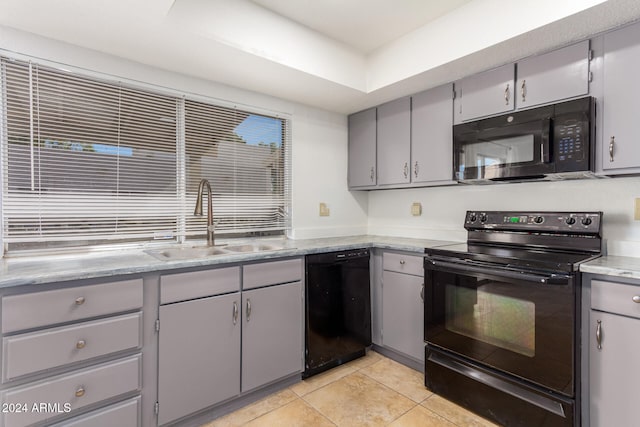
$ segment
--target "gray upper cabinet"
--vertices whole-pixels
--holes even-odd
[[[450,181],[452,176],[453,161],[452,157],[453,91],[452,83],[420,93],[412,97],[411,114],[411,183],[438,183],[444,181]]]
[[[529,107],[589,94],[589,40],[582,42],[541,55],[527,58],[517,63],[516,107],[521,108]]]
[[[457,124],[466,121],[514,110],[514,88],[515,68],[514,64],[508,64],[498,68],[464,78],[455,83],[456,97],[454,101],[454,123]]]
[[[302,283],[298,282],[262,288],[243,292],[242,372],[242,391],[245,392],[292,374],[299,373],[302,367],[303,345],[302,339],[303,333]]]
[[[410,182],[410,152],[411,146],[410,142],[411,134],[411,98],[406,97],[378,106],[377,131],[378,135],[377,146],[378,185],[402,184]]]
[[[604,35],[603,117],[603,137],[601,143],[601,149],[602,169],[610,173],[627,173],[634,172],[627,169],[640,167],[640,135],[637,129],[638,111],[640,111],[640,91],[635,83],[640,73],[640,25],[636,24]]]
[[[348,184],[349,188],[371,187],[376,185],[376,178],[377,174],[376,167],[376,108],[372,108],[349,116],[348,131]]]
[[[240,394],[240,341],[241,335],[240,306],[240,294],[236,292],[231,294],[200,299],[160,306],[158,401],[159,405],[158,424],[161,425],[180,418],[236,395]]]

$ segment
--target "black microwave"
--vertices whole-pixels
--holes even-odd
[[[595,100],[592,96],[461,124],[453,126],[453,143],[454,179],[462,182],[478,180],[486,181],[517,180],[532,179],[559,176],[573,177],[588,176],[594,172],[595,158]]]

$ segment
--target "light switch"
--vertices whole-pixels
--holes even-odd
[[[634,215],[634,220],[640,220],[640,198],[635,198]]]
[[[417,202],[414,202],[411,207],[411,214],[414,216],[420,216],[422,213],[422,207],[421,203]]]
[[[330,210],[326,203],[322,203],[322,201],[319,205],[319,216],[329,216],[330,214]]]

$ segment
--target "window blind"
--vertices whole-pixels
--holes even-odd
[[[259,232],[283,232],[287,226],[288,190],[285,154],[289,146],[288,120],[265,116],[140,89],[118,82],[98,79],[29,62],[2,58],[2,165],[3,177],[2,200],[4,221],[3,234],[5,250],[95,245],[119,242],[137,242],[165,238],[181,241],[188,236],[205,235],[206,217],[194,217],[195,194],[200,178],[209,179],[213,189],[214,213],[220,232],[247,235]]]
[[[185,162],[187,207],[191,208],[195,203],[197,189],[201,179],[207,179],[212,187],[214,219],[218,233],[270,232],[287,228],[286,199],[288,192],[285,186],[285,151],[288,146],[289,130],[286,121],[280,118],[254,114],[236,109],[217,106],[190,100],[185,100]],[[206,225],[206,218],[193,217],[186,212],[186,230],[188,235],[201,233]]]

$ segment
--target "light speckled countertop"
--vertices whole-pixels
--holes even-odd
[[[24,257],[6,257],[0,260],[0,288],[15,286],[42,284],[65,281],[164,271],[185,268],[262,260],[360,248],[375,248],[424,253],[424,248],[457,243],[445,241],[376,236],[360,236],[314,239],[260,239],[260,243],[274,243],[284,248],[279,250],[258,252],[217,255],[199,259],[162,261],[148,254],[143,250],[110,251],[82,254],[78,253],[72,254]]]
[[[640,279],[640,258],[619,256],[604,256],[580,265],[580,271],[584,273],[598,274],[631,279]]]

